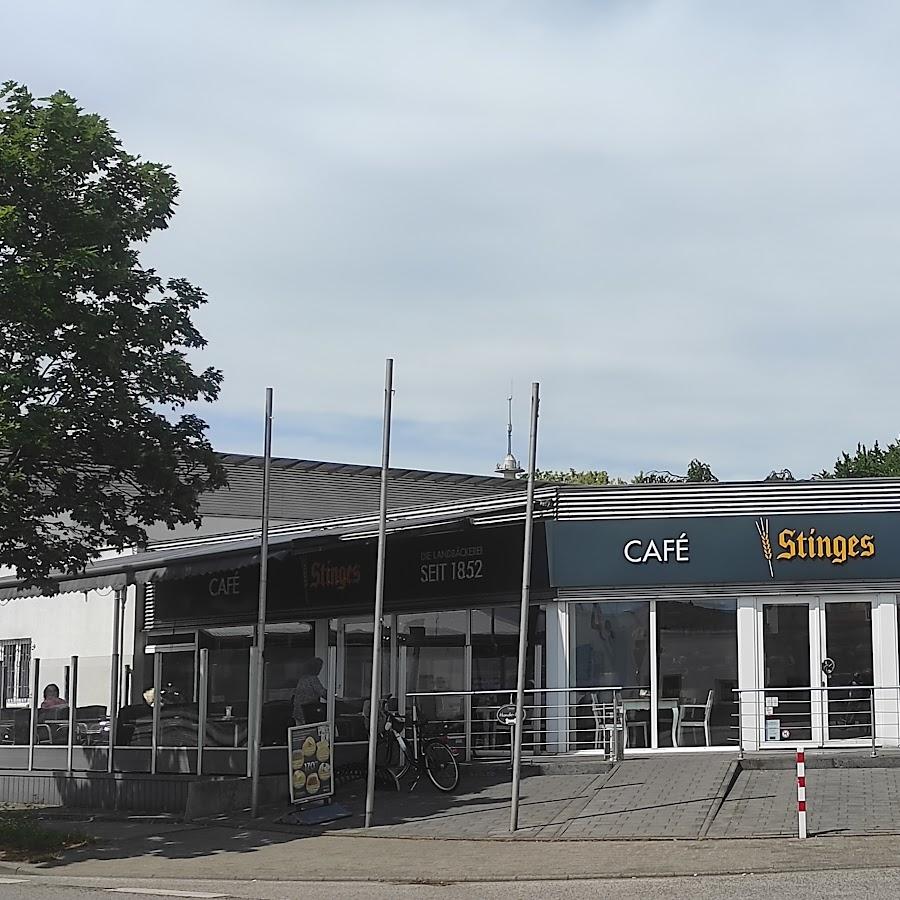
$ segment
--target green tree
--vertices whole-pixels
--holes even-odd
[[[709,464],[703,462],[697,459],[692,459],[688,466],[685,480],[688,482],[698,482],[711,483],[718,482],[718,478],[713,473]]]
[[[207,300],[203,292],[183,279],[165,279],[139,263],[138,249],[154,231],[168,227],[179,189],[169,168],[128,154],[104,118],[82,112],[73,98],[62,92],[37,100],[22,86],[9,82],[0,87],[0,563],[11,566],[30,584],[51,587],[53,571],[78,572],[107,546],[118,549],[146,542],[146,526],[160,521],[171,526],[198,521],[198,493],[224,484],[224,474],[205,435],[206,422],[185,410],[187,403],[217,398],[222,373],[211,368],[195,373],[187,354],[206,345],[190,317]]]
[[[632,483],[639,484],[653,483],[718,482],[717,478],[712,471],[710,465],[697,459],[692,459],[687,468],[686,475],[680,475],[665,471],[641,472],[632,479]]]
[[[856,453],[852,455],[844,451],[836,461],[833,469],[820,472],[819,477],[826,478],[900,477],[900,441],[890,441],[885,449],[876,441],[871,448],[861,443],[857,445]]]
[[[564,484],[606,485],[613,483],[624,483],[617,479],[611,479],[605,470],[576,470],[572,468],[566,470],[536,470],[536,479],[549,482]]]
[[[677,475],[667,471],[640,472],[630,480],[632,484],[678,483],[689,482],[717,482],[718,480],[707,463],[694,459],[689,464],[686,475]],[[582,484],[589,485],[626,484],[621,478],[611,478],[605,470],[576,470],[571,468],[567,470],[543,470],[536,473],[538,479],[550,482],[566,484]]]

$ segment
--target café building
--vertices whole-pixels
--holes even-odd
[[[586,487],[548,486],[537,489],[526,681],[533,712],[532,749],[538,753],[604,750],[593,708],[616,698],[626,713],[626,752],[691,752],[714,748],[764,749],[800,743],[821,746],[869,743],[898,746],[900,700],[898,654],[900,564],[900,481],[870,480]],[[509,732],[497,726],[494,714],[515,686],[524,509],[522,497],[507,497],[392,514],[387,551],[381,686],[408,707],[414,700],[425,718],[449,723],[460,751],[470,758],[508,752]],[[369,692],[376,543],[374,518],[332,528],[314,524],[287,534],[270,565],[266,690],[272,741],[279,740],[293,685],[298,660],[311,655],[323,659],[336,696],[338,730],[349,743],[365,739],[364,704]],[[248,656],[258,593],[258,564],[223,566],[186,578],[164,578],[148,584],[139,629],[144,661],[161,652],[163,683],[196,685],[198,650],[209,650],[209,708],[246,705]]]
[[[526,674],[530,714],[525,748],[536,754],[605,752],[610,747],[607,712],[614,702],[625,715],[626,754],[685,753],[727,748],[756,751],[788,746],[900,745],[898,643],[900,576],[900,480],[818,481],[608,486],[541,485],[537,487]],[[382,689],[447,733],[461,755],[471,759],[509,754],[509,732],[495,717],[515,686],[525,498],[508,492],[500,495],[389,512],[382,641]],[[195,771],[199,754],[203,773],[237,774],[245,770],[251,654],[259,588],[258,535],[248,534],[192,542],[95,566],[79,578],[136,590],[134,673],[129,708],[120,713],[114,751],[116,766],[146,761],[149,746],[154,771]],[[285,768],[285,737],[297,675],[310,659],[320,659],[336,729],[336,763],[362,753],[366,736],[372,648],[377,516],[279,526],[271,533],[263,714],[264,770],[275,774]],[[140,698],[152,687],[164,701],[155,718]]]

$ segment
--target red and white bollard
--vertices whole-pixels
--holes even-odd
[[[805,752],[802,747],[798,747],[796,753],[797,781],[797,796],[798,828],[799,838],[804,840],[807,836],[806,788],[805,763]]]

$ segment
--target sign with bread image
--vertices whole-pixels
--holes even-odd
[[[295,804],[332,797],[334,790],[332,771],[332,730],[329,722],[319,722],[288,728],[288,740],[290,791],[291,803]]]

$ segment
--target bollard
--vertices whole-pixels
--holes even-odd
[[[807,833],[806,788],[805,765],[805,752],[802,747],[798,747],[796,753],[797,777],[797,800],[798,822],[798,834],[800,839],[807,839]]]

